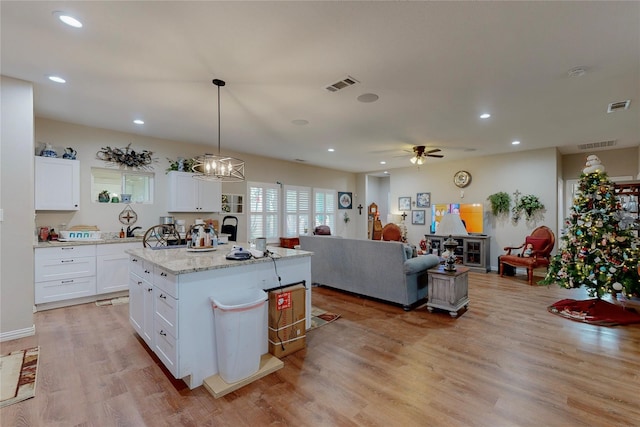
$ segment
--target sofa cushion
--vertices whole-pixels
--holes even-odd
[[[413,250],[412,246],[408,244],[404,244],[405,259],[407,260],[412,258],[413,256]]]
[[[409,259],[404,262],[404,270],[405,274],[417,274],[439,265],[440,260],[436,255],[430,254],[429,255],[419,256]]]

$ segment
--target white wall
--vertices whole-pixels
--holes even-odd
[[[524,237],[539,225],[547,225],[557,234],[557,164],[558,160],[556,148],[503,155],[496,155],[449,162],[431,159],[424,165],[391,170],[391,203],[397,202],[397,197],[410,196],[414,204],[417,192],[431,192],[431,203],[481,203],[484,207],[484,234],[491,236],[491,265],[496,268],[498,255],[502,254],[504,246],[519,245],[524,241]],[[515,226],[510,219],[497,219],[492,217],[487,199],[489,195],[503,190],[512,195],[517,189],[523,195],[532,194],[537,196],[545,206],[546,210],[540,220],[527,222],[523,219]],[[427,208],[426,222],[424,226],[412,225],[410,216],[406,221],[409,243],[417,245],[428,231],[432,212]],[[460,189],[453,184],[453,176],[457,170],[467,170],[473,178],[468,188]]]
[[[131,204],[138,215],[138,220],[135,226],[140,226],[145,229],[158,223],[160,216],[169,215],[167,208],[168,203],[167,194],[168,183],[165,171],[169,164],[167,157],[174,160],[178,157],[188,158],[210,152],[213,147],[160,139],[84,126],[40,118],[36,118],[35,125],[36,147],[32,154],[39,150],[44,143],[51,143],[60,155],[65,147],[72,147],[77,150],[77,157],[81,165],[81,199],[80,210],[75,212],[56,212],[38,211],[36,221],[38,226],[48,226],[56,228],[62,223],[69,225],[97,225],[101,231],[119,231],[121,226],[118,216],[126,204],[95,203],[96,195],[91,193],[91,167],[106,167],[106,163],[96,158],[96,153],[103,147],[122,148],[131,143],[131,148],[137,150],[147,149],[153,152],[157,162],[153,164],[155,175],[155,192],[153,204]],[[355,174],[310,166],[302,164],[232,152],[223,148],[223,153],[236,156],[244,160],[247,181],[288,184],[355,192]],[[240,183],[223,183],[223,193],[246,194],[246,182]],[[350,223],[346,227],[341,217],[336,220],[338,229],[333,233],[354,237],[356,227]],[[239,219],[238,241],[247,241],[246,221],[246,214],[235,214]],[[173,213],[177,219],[185,219],[187,224],[191,224],[203,214]],[[354,200],[354,209],[338,211],[340,217],[346,211],[353,220],[358,200]],[[225,215],[215,214],[206,216],[222,220]]]
[[[35,333],[33,318],[34,290],[33,244],[34,229],[33,206],[34,190],[33,127],[33,88],[31,83],[2,76],[0,82],[1,117],[0,122],[0,207],[3,213],[3,219],[0,223],[0,340],[15,339]]]

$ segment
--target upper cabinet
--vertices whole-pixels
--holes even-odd
[[[35,210],[79,210],[80,200],[80,164],[78,160],[58,159],[60,158],[35,156]]]
[[[169,179],[169,203],[168,212],[221,212],[221,183],[213,181],[206,181],[194,179],[192,173],[172,171],[168,173]]]

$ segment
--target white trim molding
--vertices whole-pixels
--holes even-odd
[[[17,339],[35,335],[35,323],[32,327],[11,331],[0,333],[0,342],[2,342]]]

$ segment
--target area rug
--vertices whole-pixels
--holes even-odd
[[[129,297],[127,296],[123,296],[125,297],[119,297],[110,299],[100,300],[96,301],[96,305],[99,306],[105,306],[112,305],[125,304],[129,302]]]
[[[577,300],[569,299],[564,299],[555,303],[548,307],[548,311],[568,319],[586,323],[604,326],[608,326],[623,325],[635,323],[640,323],[640,315],[634,311],[627,310],[620,306],[600,299]]]
[[[31,398],[35,396],[36,380],[38,363],[39,347],[35,347],[27,349],[15,351],[0,357],[0,408]]]
[[[314,306],[312,306],[311,316],[311,326],[310,330],[320,327],[337,320],[341,316],[338,314],[332,313]]]

